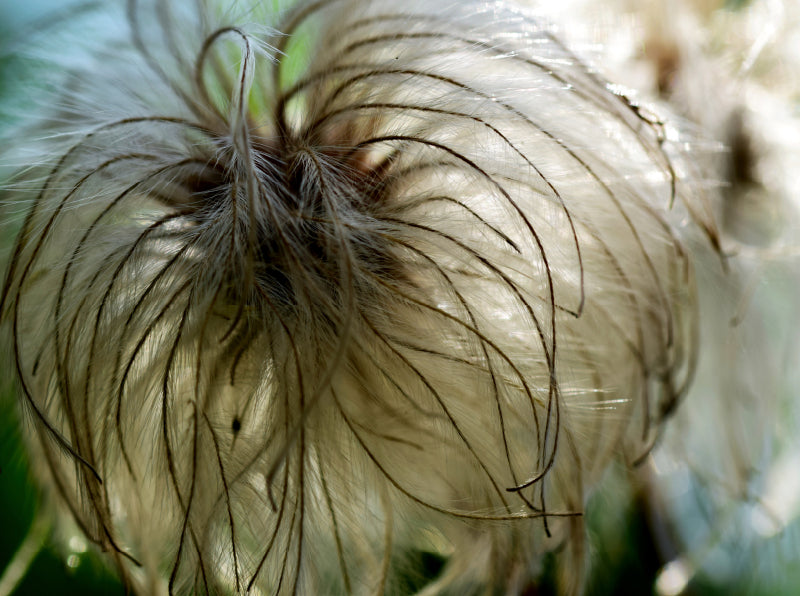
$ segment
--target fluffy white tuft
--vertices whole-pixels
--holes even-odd
[[[507,2],[317,0],[286,9],[246,1],[224,10],[210,2],[129,2],[113,22],[127,22],[127,34],[72,64],[53,109],[37,125],[43,141],[12,195],[28,208],[9,261],[1,308],[22,400],[34,423],[33,449],[41,462],[41,478],[90,539],[111,554],[125,583],[140,593],[404,593],[415,556],[430,551],[448,562],[426,593],[524,592],[539,573],[542,554],[559,548],[564,593],[581,589],[584,551],[582,519],[585,498],[614,457],[640,462],[690,385],[697,359],[699,316],[692,252],[710,254],[716,272],[725,268],[702,168],[706,150],[602,80],[531,14]]]

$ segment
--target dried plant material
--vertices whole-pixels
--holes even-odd
[[[605,83],[533,16],[510,3],[317,1],[278,11],[253,1],[227,11],[198,2],[130,2],[125,12],[129,38],[95,49],[94,59],[73,65],[55,112],[39,123],[49,142],[10,194],[28,208],[9,261],[1,306],[23,404],[32,417],[41,479],[90,540],[109,552],[127,585],[141,593],[401,593],[413,552],[434,552],[448,562],[426,593],[520,592],[537,576],[541,554],[560,548],[562,591],[579,591],[583,577],[583,501],[610,461],[621,454],[632,464],[646,455],[692,379],[697,352],[697,300],[688,237],[714,251],[719,243],[699,168],[702,152],[684,155],[689,139]]]

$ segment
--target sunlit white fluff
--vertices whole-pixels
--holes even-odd
[[[124,9],[128,38],[96,49],[92,61],[75,64],[40,130],[48,134],[47,152],[36,159],[31,192],[14,197],[29,206],[8,265],[1,307],[23,404],[34,423],[32,446],[54,498],[114,560],[124,581],[140,593],[403,593],[414,553],[433,552],[448,562],[427,593],[522,592],[539,573],[542,553],[560,548],[562,591],[580,590],[584,555],[582,517],[585,498],[613,457],[634,464],[646,455],[692,379],[697,349],[697,302],[690,244],[712,253],[717,249],[716,229],[703,190],[701,154],[685,158],[683,137],[656,114],[611,89],[532,15],[508,3],[318,1],[283,10],[245,2],[228,11],[202,2],[130,2]]]
[[[800,531],[800,490],[794,479],[800,456],[797,368],[800,323],[796,313],[798,287],[798,214],[800,190],[796,173],[800,162],[800,121],[795,104],[800,83],[800,55],[797,44],[800,16],[796,3],[780,0],[748,3],[682,2],[680,7],[653,2],[642,19],[644,40],[660,39],[659,45],[645,41],[644,46],[665,48],[672,68],[660,92],[674,107],[727,145],[718,168],[723,183],[720,225],[727,238],[724,250],[732,256],[728,275],[699,273],[703,347],[696,383],[655,460],[658,473],[653,476],[653,490],[661,493],[662,518],[673,529],[674,543],[668,547],[686,563],[686,581],[699,577],[718,586],[757,586],[761,592],[776,593],[796,586]],[[682,15],[662,27],[666,13]]]
[[[582,43],[608,77],[669,102],[672,110],[695,123],[702,135],[718,140],[722,149],[706,177],[718,185],[722,243],[727,265],[725,273],[717,267],[717,256],[692,247],[699,282],[701,346],[695,382],[657,449],[637,476],[637,491],[665,568],[655,588],[662,594],[675,594],[692,583],[738,593],[791,591],[796,587],[800,533],[800,492],[793,472],[800,461],[800,413],[796,396],[798,351],[798,220],[800,127],[795,101],[800,84],[800,54],[797,43],[800,18],[795,1],[725,2],[721,0],[652,0],[648,2],[576,0],[554,5],[569,37]],[[620,495],[619,479],[607,484],[608,495]]]

